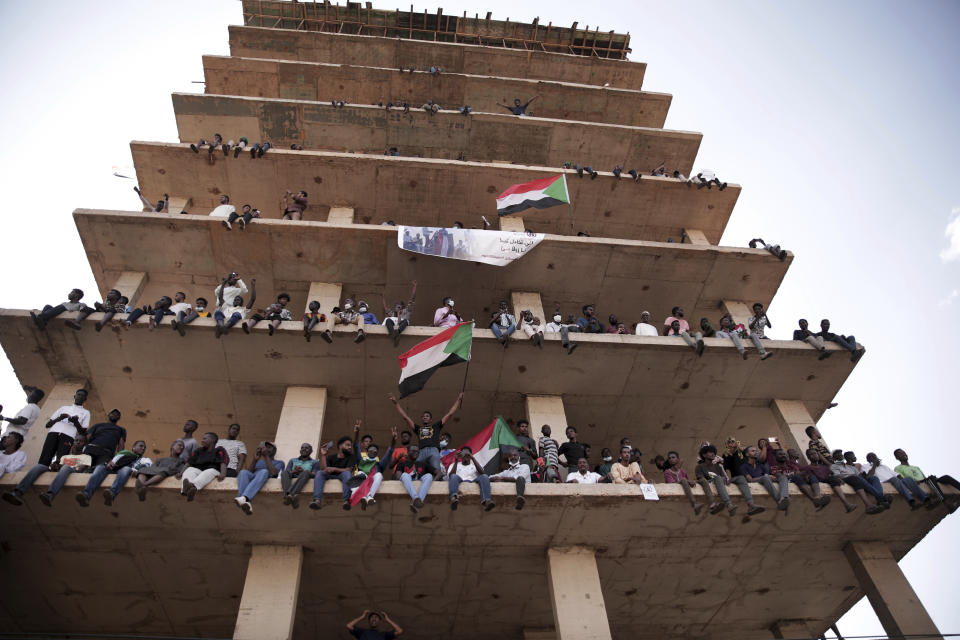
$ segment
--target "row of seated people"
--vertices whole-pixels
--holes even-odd
[[[39,312],[30,312],[39,330],[44,330],[50,320],[67,311],[77,311],[77,319],[66,319],[67,326],[80,331],[82,321],[97,310],[105,314],[94,326],[98,332],[118,313],[127,313],[124,326],[130,326],[142,316],[149,315],[152,328],[159,328],[164,316],[172,316],[170,327],[184,337],[187,325],[200,317],[213,317],[217,324],[215,337],[226,335],[238,322],[246,334],[259,322],[267,321],[270,336],[285,321],[294,320],[289,308],[290,295],[282,292],[267,308],[252,312],[256,299],[256,279],[252,279],[249,289],[236,272],[231,272],[213,291],[217,304],[211,314],[206,298],[197,298],[194,305],[186,301],[186,293],[178,292],[172,297],[164,296],[151,305],[134,308],[129,306],[127,298],[115,289],[109,290],[103,302],[90,307],[81,302],[84,292],[74,288],[68,295],[68,300],[55,306],[47,305]],[[632,331],[614,315],[609,315],[609,324],[604,324],[597,315],[594,304],[583,305],[580,318],[568,313],[566,320],[558,306],[551,321],[545,324],[529,310],[523,310],[518,317],[511,311],[507,300],[502,300],[492,313],[488,326],[504,347],[509,347],[509,336],[519,329],[533,345],[543,348],[545,333],[559,333],[562,348],[571,354],[579,345],[570,339],[570,333],[604,333],[660,336],[661,332],[651,321],[651,314],[644,310]],[[717,330],[708,318],[701,318],[698,330],[692,331],[681,306],[674,306],[662,326],[662,336],[679,336],[701,357],[706,347],[704,338],[729,338],[745,361],[748,357],[744,341],[750,339],[762,361],[774,355],[764,347],[765,331],[773,326],[760,302],[754,304],[747,326],[735,322],[730,314],[722,316]],[[822,319],[820,332],[810,332],[807,320],[801,319],[792,339],[805,342],[816,350],[821,360],[830,356],[825,343],[832,342],[848,351],[854,363],[866,352],[854,337],[830,332],[830,320]],[[365,340],[364,326],[382,324],[366,302],[346,298],[342,307],[333,307],[330,316],[332,323],[357,326],[356,343]],[[396,346],[402,333],[409,324],[415,301],[417,282],[413,281],[410,297],[391,306],[381,297],[384,313],[383,323]],[[455,300],[448,296],[434,313],[432,326],[447,328],[462,322],[463,318],[455,309]],[[309,341],[313,331],[328,316],[320,310],[320,302],[313,300],[302,317],[304,337]],[[325,341],[332,342],[333,334],[329,328],[319,333]],[[248,294],[246,305],[243,296]]]
[[[609,448],[601,450],[602,462],[591,470],[590,445],[580,441],[576,427],[566,427],[567,442],[559,444],[551,436],[551,427],[543,424],[538,441],[531,438],[529,420],[516,421],[516,446],[505,448],[504,465],[494,470],[478,461],[468,446],[454,447],[445,426],[462,405],[462,393],[443,417],[435,422],[431,411],[424,411],[417,425],[392,395],[390,399],[410,429],[400,433],[393,427],[390,445],[383,451],[370,435],[360,435],[361,420],[355,422],[353,435],[323,444],[316,459],[311,443],[302,443],[298,456],[284,463],[273,442],[260,442],[249,458],[237,424],[231,424],[224,439],[209,431],[196,441],[197,421],[187,420],[182,435],[171,444],[170,455],[155,462],[145,456],[146,443],[139,439],[127,450],[127,431],[119,423],[121,412],[114,408],[103,422],[90,426],[90,412],[83,407],[88,391],[79,389],[72,403],[51,413],[40,459],[3,498],[16,506],[39,476],[50,471],[58,474],[39,500],[50,507],[72,473],[90,473],[90,478],[75,499],[85,507],[109,474],[116,474],[113,483],[102,494],[105,504],[112,505],[130,478],[136,476],[135,494],[145,501],[148,488],[173,475],[181,480],[181,492],[189,502],[211,481],[237,477],[237,507],[252,515],[254,498],[270,478],[280,478],[283,504],[298,508],[300,493],[313,478],[312,510],[322,509],[324,485],[329,478],[341,480],[343,509],[359,504],[364,511],[372,504],[386,473],[402,483],[411,499],[410,508],[415,513],[421,509],[434,480],[447,480],[450,508],[458,509],[460,483],[478,483],[483,510],[495,509],[490,487],[492,482],[510,482],[516,487],[515,509],[525,507],[525,485],[535,482],[649,484],[637,451],[627,437],[621,439],[616,462]],[[883,483],[891,484],[914,509],[943,503],[941,483],[960,490],[960,484],[950,476],[928,476],[910,462],[902,448],[893,453],[900,464],[891,470],[873,453],[867,453],[868,468],[859,464],[853,451],[829,451],[816,427],[809,426],[808,464],[803,464],[798,451],[782,449],[774,438],[765,438],[747,447],[730,437],[722,454],[709,442],[702,443],[692,480],[677,451],[653,458],[654,465],[663,472],[664,482],[680,484],[697,516],[705,506],[712,515],[726,509],[731,516],[737,512],[727,488],[735,484],[746,501],[748,517],[765,511],[755,503],[752,489],[762,487],[785,513],[790,507],[789,485],[794,483],[819,511],[832,500],[821,492],[821,483],[827,484],[849,512],[856,510],[841,488],[849,485],[872,516],[889,509],[892,499],[883,492]],[[28,405],[13,418],[0,418],[8,422],[0,455],[0,474],[24,469],[27,458],[20,445],[39,413],[38,390],[27,386]],[[703,489],[708,504],[700,504],[693,493],[694,481]],[[929,494],[919,486],[926,483]]]

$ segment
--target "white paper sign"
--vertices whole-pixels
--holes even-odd
[[[655,488],[655,485],[651,484],[642,484],[641,482],[640,486],[642,491],[642,494],[645,500],[652,500],[659,501],[659,497]]]
[[[537,233],[452,228],[418,227],[400,225],[398,229],[398,246],[402,249],[426,255],[485,263],[497,266],[504,266],[522,257],[543,240],[545,234]]]

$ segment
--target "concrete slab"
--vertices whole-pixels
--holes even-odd
[[[204,56],[205,93],[328,102],[333,99],[342,99],[352,104],[407,103],[418,106],[431,99],[444,106],[470,105],[475,112],[507,113],[502,104],[513,105],[515,97],[523,102],[539,95],[529,108],[528,115],[546,118],[663,128],[671,100],[670,94],[643,92],[581,84],[445,72],[436,77],[427,71],[400,72],[397,67],[377,67],[236,57]]]
[[[74,474],[52,508],[44,507],[31,491],[20,509],[0,502],[5,551],[0,557],[0,571],[19,588],[6,594],[2,602],[12,632],[116,633],[117,610],[142,634],[229,637],[239,608],[244,574],[253,544],[304,545],[304,560],[294,639],[330,636],[366,608],[386,609],[411,637],[522,638],[524,627],[552,627],[545,554],[550,547],[584,545],[594,549],[613,638],[661,639],[666,634],[697,638],[770,638],[769,626],[783,618],[802,619],[821,632],[863,595],[842,550],[848,542],[883,539],[898,560],[944,517],[947,509],[913,512],[897,497],[891,510],[875,517],[845,513],[836,503],[819,513],[797,494],[788,516],[776,511],[767,495],[756,500],[769,511],[749,519],[694,514],[677,486],[657,484],[660,502],[644,502],[635,487],[530,485],[524,511],[512,510],[513,486],[493,485],[498,509],[482,514],[475,485],[463,485],[461,508],[453,513],[446,506],[446,483],[435,483],[420,514],[409,513],[409,499],[398,482],[386,481],[368,511],[339,509],[339,482],[327,484],[323,511],[291,510],[281,504],[278,481],[272,479],[255,499],[253,516],[244,516],[235,505],[236,480],[214,481],[190,504],[180,497],[175,479],[169,479],[140,504],[128,487],[110,509],[96,500],[84,510],[72,498],[87,478]],[[120,575],[125,579],[86,581],[80,590],[71,576],[77,574]],[[0,479],[0,490],[8,490],[21,474],[9,474]],[[54,474],[40,477],[33,491],[46,489]],[[803,574],[816,588],[798,586],[796,576]]]
[[[230,53],[234,56],[396,68],[428,69],[438,65],[446,72],[477,74],[502,77],[550,80],[640,90],[646,66],[644,63],[530,50],[522,50],[416,40],[244,26],[229,26]]]
[[[283,208],[281,197],[287,189],[308,191],[310,198],[305,220],[327,220],[331,206],[353,207],[356,222],[379,224],[390,219],[401,225],[452,226],[458,219],[468,227],[480,228],[483,215],[496,228],[496,196],[512,185],[562,173],[562,169],[515,165],[311,151],[271,150],[260,159],[201,153],[199,157],[183,144],[133,142],[131,148],[141,190],[149,194],[181,194],[192,199],[191,213],[209,213],[219,202],[219,194],[228,193],[235,204],[250,203],[268,218],[280,218]],[[521,213],[524,225],[529,231],[567,235],[582,231],[596,237],[680,242],[683,229],[700,229],[711,244],[718,244],[742,188],[731,183],[725,190],[692,188],[671,178],[642,177],[638,184],[627,175],[618,180],[606,170],[595,180],[577,177],[575,172],[567,171],[567,182],[574,210],[572,227],[570,208],[563,206]]]
[[[689,177],[702,137],[699,133],[608,124],[475,112],[467,117],[454,110],[460,105],[440,105],[444,110],[432,115],[412,104],[408,114],[399,109],[389,111],[375,106],[350,104],[338,109],[328,102],[173,93],[173,102],[180,142],[195,142],[219,132],[226,138],[247,137],[253,140],[268,140],[276,147],[287,149],[292,144],[299,144],[306,148],[378,154],[396,146],[402,155],[452,159],[462,156],[471,161],[497,161],[558,167],[567,161],[600,170],[611,170],[618,164],[647,173],[664,161],[670,173],[676,169]]]

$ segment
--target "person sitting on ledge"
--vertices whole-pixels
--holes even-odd
[[[490,327],[495,336],[504,348],[509,347],[509,337],[517,328],[516,320],[515,316],[509,313],[507,301],[501,300],[497,309],[492,313]]]
[[[376,504],[375,495],[383,480],[383,473],[387,468],[393,455],[395,445],[397,438],[397,430],[394,426],[391,430],[392,434],[391,445],[387,450],[382,459],[379,455],[379,447],[371,441],[363,445],[364,449],[354,468],[354,475],[351,481],[351,488],[361,485],[368,477],[372,476],[371,484],[365,496],[360,498],[361,510],[366,510],[368,506]]]
[[[219,439],[218,434],[208,431],[201,439],[199,448],[192,453],[187,463],[186,468],[182,468],[176,475],[177,479],[181,481],[181,495],[185,496],[188,502],[193,501],[197,493],[210,483],[215,478],[221,483],[227,476],[227,469],[230,459],[226,450],[217,444]]]
[[[707,169],[701,169],[701,171],[690,180],[700,189],[705,186],[709,189],[711,189],[713,184],[717,185],[720,191],[724,190],[728,186],[726,182],[721,183],[716,176],[714,171]]]
[[[912,478],[902,476],[885,465],[881,464],[881,461],[875,453],[869,452],[866,457],[871,467],[865,472],[866,478],[874,477],[884,484],[891,484],[903,497],[914,510],[930,504],[931,500],[930,496],[926,494]]]
[[[15,431],[10,431],[0,439],[0,478],[7,473],[15,473],[25,466],[26,462],[26,454],[21,448],[24,439],[22,433]]]
[[[145,198],[138,187],[134,185],[133,190],[136,192],[144,207],[148,212],[156,212],[169,213],[169,195],[165,193],[163,199],[158,201],[155,205]]]
[[[540,97],[539,94],[531,98],[525,103],[521,103],[521,99],[515,98],[513,106],[501,103],[496,103],[497,105],[506,109],[516,116],[525,116],[528,106],[534,101]]]
[[[252,502],[255,496],[266,483],[269,478],[276,478],[284,469],[284,463],[276,458],[277,451],[275,445],[270,442],[263,442],[256,450],[249,469],[241,469],[237,476],[238,496],[234,499],[237,506],[247,515],[252,515]]]
[[[244,442],[238,439],[241,428],[239,424],[234,423],[229,425],[227,438],[218,439],[216,446],[224,449],[228,453],[227,477],[238,477],[239,470],[243,468],[247,457],[247,450]]]
[[[561,338],[561,346],[570,354],[577,348],[578,344],[569,342],[569,332],[579,332],[580,329],[571,315],[565,324],[562,320],[562,315],[558,305],[552,317],[552,322],[547,323],[545,330],[548,333],[559,333]]]
[[[458,324],[461,320],[460,316],[454,310],[454,299],[450,297],[443,297],[443,305],[436,310],[434,315],[433,326],[437,327],[446,328],[452,327]]]
[[[862,474],[860,465],[856,464],[856,458],[852,451],[848,452],[849,456],[845,456],[843,451],[838,449],[833,452],[830,468],[831,472],[852,487],[861,498],[867,508],[866,513],[871,515],[879,513],[889,507],[888,499],[883,495],[882,486],[874,476],[872,483],[867,481]],[[872,506],[868,503],[866,497],[867,492],[874,497],[876,504]]]
[[[282,293],[277,296],[277,300],[266,308],[263,315],[256,313],[252,315],[250,321],[242,322],[241,327],[247,335],[255,327],[257,323],[265,319],[269,320],[268,332],[271,337],[282,321],[288,321],[292,320],[292,316],[289,310],[286,308],[290,301],[290,296],[286,293]]]
[[[323,489],[326,481],[331,478],[340,480],[342,485],[342,508],[348,511],[351,507],[350,501],[351,491],[349,482],[353,475],[352,469],[356,466],[357,460],[353,450],[353,440],[348,436],[343,436],[337,442],[337,452],[328,454],[332,441],[321,447],[319,459],[323,468],[316,471],[314,477],[313,499],[309,506],[312,510],[318,510],[322,508]]]
[[[603,476],[596,472],[590,470],[587,458],[580,458],[577,462],[576,471],[568,473],[566,483],[589,484],[597,484],[603,482]]]
[[[910,478],[919,483],[925,481],[933,493],[937,497],[927,507],[932,508],[945,500],[941,489],[939,485],[944,484],[949,485],[960,492],[960,482],[948,475],[938,476],[934,475],[926,476],[919,467],[910,465],[908,457],[906,453],[903,449],[896,449],[893,454],[900,464],[895,467],[894,471],[899,474],[904,478]],[[956,505],[950,507],[951,514],[957,509]]]
[[[367,303],[363,300],[359,300],[357,304],[357,311],[363,318],[365,326],[379,324],[379,321],[374,313],[370,311]]]
[[[515,483],[517,496],[515,506],[516,510],[522,510],[525,503],[524,493],[526,485],[532,482],[530,467],[520,461],[520,452],[516,449],[512,449],[509,454],[507,468],[495,474],[489,476],[490,482],[511,482]]]
[[[520,315],[520,326],[521,330],[529,339],[532,344],[543,349],[543,336],[544,330],[540,323],[540,319],[534,316],[531,310],[523,310]]]
[[[262,216],[259,210],[252,208],[250,204],[243,204],[240,215],[235,211],[231,212],[226,219],[221,223],[228,231],[232,230],[232,223],[238,222],[240,229],[245,231],[245,227],[251,222],[253,218],[258,218]]]
[[[241,136],[235,144],[231,141],[227,143],[228,150],[232,146],[234,150],[234,158],[237,158],[242,151],[249,145],[249,140],[246,136]]]
[[[793,340],[805,342],[809,344],[819,352],[818,359],[822,360],[831,356],[831,352],[825,348],[824,338],[810,331],[807,319],[799,319],[799,329],[793,331]]]
[[[299,508],[299,494],[318,468],[319,461],[311,457],[313,448],[311,444],[306,442],[301,444],[299,456],[289,460],[285,468],[280,474],[280,478],[283,495],[282,499],[283,505],[288,505],[295,509]]]
[[[347,325],[357,325],[357,331],[354,343],[360,343],[365,339],[364,326],[364,317],[359,311],[355,309],[355,302],[353,298],[346,298],[342,309],[332,312],[333,326],[340,324]],[[321,337],[328,343],[332,343],[333,337],[332,331],[328,328],[321,333]]]
[[[687,345],[697,352],[698,357],[702,355],[705,349],[705,345],[703,341],[703,336],[701,332],[697,332],[695,336],[691,336],[689,324],[684,318],[684,312],[681,306],[674,306],[670,316],[664,320],[664,336],[670,336],[675,335],[681,337]]]
[[[601,463],[594,468],[594,471],[601,476],[600,483],[611,483],[613,482],[611,474],[612,468],[615,461],[610,448],[602,448],[601,453]]]
[[[819,512],[831,500],[827,496],[825,501],[820,495],[819,479],[811,474],[801,471],[799,463],[791,457],[790,452],[780,449],[776,449],[773,454],[768,456],[768,462],[771,476],[776,480],[782,498],[786,496],[785,502],[789,505],[789,485],[792,481],[814,505]],[[798,453],[794,458],[799,458]]]
[[[218,300],[218,307],[214,314],[216,322],[215,337],[219,338],[228,333],[232,326],[246,317],[256,300],[256,278],[251,280],[250,301],[244,306],[243,298],[239,295],[232,298],[232,304],[227,304],[224,300],[224,291],[229,279],[224,280],[221,286],[217,288]]]
[[[67,311],[75,311],[83,313],[89,309],[85,304],[79,301],[84,297],[84,293],[80,288],[76,288],[69,291],[66,301],[55,306],[45,305],[39,314],[31,311],[30,315],[38,329],[42,331],[46,329],[46,327],[50,320]],[[68,320],[68,326],[72,326]]]
[[[38,463],[45,465],[49,465],[63,455],[69,452],[78,432],[85,435],[90,423],[90,412],[82,406],[88,398],[88,391],[84,389],[78,389],[75,394],[73,404],[62,406],[51,414],[51,418],[46,422],[45,427],[51,431],[46,435]]]
[[[810,464],[801,467],[801,472],[808,474],[808,479],[815,477],[820,482],[828,485],[844,506],[847,513],[854,511],[857,505],[851,503],[846,497],[842,489],[844,481],[832,472],[828,460],[822,457],[817,449],[810,448],[805,453]],[[866,503],[865,493],[862,497]]]
[[[423,506],[430,487],[434,479],[434,473],[425,460],[418,460],[420,450],[418,445],[412,443],[407,446],[406,454],[396,462],[393,474],[394,478],[398,478],[412,500],[410,510],[414,513],[418,513]],[[419,478],[420,482],[419,489],[414,489],[413,482]]]
[[[595,304],[587,304],[582,307],[582,316],[576,320],[579,328],[580,332],[597,334],[604,333],[604,326],[599,320],[596,315]]]
[[[820,324],[821,330],[816,335],[827,341],[833,342],[848,350],[851,354],[851,362],[857,363],[865,352],[865,348],[858,345],[854,336],[850,336],[840,335],[830,332],[830,321],[827,319],[822,319]]]
[[[456,511],[459,505],[459,495],[458,490],[461,483],[465,482],[478,484],[480,489],[481,505],[485,511],[491,511],[496,505],[491,497],[490,478],[483,472],[483,468],[472,455],[472,449],[468,446],[463,446],[457,454],[455,461],[448,467],[450,504],[451,510]]]
[[[716,332],[715,337],[730,339],[733,343],[738,352],[745,361],[749,357],[742,343],[741,336],[745,336],[747,332],[745,328],[742,324],[735,324],[731,315],[728,313],[721,317],[720,322],[720,330]]]
[[[385,611],[378,611],[364,610],[364,612],[357,618],[347,623],[347,629],[353,637],[362,640],[392,640],[403,633],[402,628],[389,618]],[[379,628],[381,621],[387,622],[392,628],[392,630],[386,631],[380,631]],[[369,628],[366,629],[354,626],[366,618]]]
[[[98,465],[94,468],[85,488],[76,494],[76,499],[81,506],[87,507],[91,498],[108,474],[113,473],[117,476],[111,486],[105,489],[102,494],[105,506],[111,506],[114,500],[128,481],[131,475],[135,475],[140,468],[148,466],[152,463],[151,459],[143,456],[146,450],[146,443],[142,440],[137,440],[130,450],[122,449],[107,463]]]
[[[208,301],[202,297],[197,297],[192,311],[188,312],[181,311],[177,312],[176,318],[171,321],[171,328],[179,333],[181,337],[185,336],[185,326],[200,317],[207,318],[211,318],[211,313],[207,309]]]
[[[209,142],[202,138],[195,144],[191,143],[189,148],[196,153],[199,153],[199,150],[205,146],[209,146],[208,154],[212,154],[216,148],[220,147],[223,141],[221,134],[215,132],[212,142]]]
[[[762,339],[765,339],[765,328],[773,328],[766,314],[762,303],[757,302],[752,305],[753,314],[748,321],[750,332],[750,338],[760,355],[760,359],[765,360],[774,354],[766,351],[762,343]]]
[[[175,439],[171,445],[169,457],[159,459],[154,463],[137,470],[137,477],[135,483],[135,492],[141,502],[146,500],[146,488],[158,484],[168,477],[179,474],[186,464],[186,460],[183,457],[185,447],[183,439]],[[109,507],[113,499],[117,498],[117,494],[113,494],[109,502],[105,491],[104,493],[104,502]]]
[[[649,311],[643,311],[640,315],[640,319],[636,326],[635,335],[652,337],[660,335],[657,329],[651,322],[651,315]]]
[[[395,348],[399,343],[400,335],[409,325],[411,315],[415,302],[415,298],[417,285],[417,281],[413,279],[411,295],[408,301],[399,300],[390,310],[386,302],[385,296],[381,295],[381,299],[384,311],[385,317],[383,324],[387,328],[388,334],[393,341]]]
[[[756,238],[751,240],[750,240],[748,244],[751,249],[756,249],[761,244],[760,248],[767,251],[783,262],[787,256],[787,252],[781,249],[780,245],[769,245],[764,242],[762,238]]]
[[[5,421],[9,424],[3,428],[3,435],[15,432],[24,437],[27,435],[30,429],[40,415],[40,408],[38,404],[45,396],[45,392],[38,388],[28,385],[23,385],[22,388],[26,395],[26,400],[27,404],[13,417],[0,415],[0,423]],[[2,407],[0,407],[0,412],[2,412]]]
[[[95,331],[100,332],[106,324],[108,324],[117,313],[129,313],[133,310],[127,307],[128,300],[118,289],[109,289],[104,299],[103,303],[96,302],[93,309],[87,307],[79,313],[75,321],[71,320],[66,321],[66,325],[76,330],[81,330],[81,322],[95,311],[104,313],[103,318],[95,324]]]
[[[308,196],[306,191],[301,190],[294,193],[288,189],[283,197],[284,209],[282,215],[283,220],[299,221],[303,219],[303,214],[308,205]]]
[[[551,428],[549,424],[544,424],[541,429],[541,436],[538,440],[538,444],[540,455],[544,460],[545,465],[544,474],[544,482],[560,483],[559,464],[559,447],[557,441],[551,437]]]
[[[70,474],[77,471],[82,472],[89,468],[91,457],[87,454],[83,454],[82,450],[86,445],[86,435],[78,434],[70,449],[56,460],[49,464],[40,463],[33,466],[13,489],[4,493],[1,497],[7,502],[16,506],[23,506],[23,496],[36,481],[39,476],[49,471],[58,473],[47,492],[40,494],[40,500],[47,506],[51,506],[52,499],[62,488]],[[52,496],[47,493],[53,492]]]
[[[310,342],[313,329],[321,322],[326,322],[326,316],[319,311],[320,303],[315,300],[308,303],[308,311],[304,313],[302,320],[304,336],[307,342]],[[326,341],[325,333],[323,336]]]
[[[272,144],[268,141],[254,143],[250,150],[250,155],[251,159],[261,158],[271,147],[272,149]]]
[[[717,456],[717,448],[711,444],[703,444],[699,450],[699,461],[695,469],[695,478],[703,489],[708,502],[709,512],[714,515],[720,512],[725,506],[730,516],[734,516],[737,510],[737,506],[732,504],[726,487],[730,482],[727,472]],[[721,502],[717,502],[710,487],[714,488]],[[762,507],[755,507],[763,511]]]
[[[692,491],[693,485],[685,469],[682,468],[682,462],[677,451],[671,451],[667,453],[666,463],[666,467],[663,472],[665,482],[680,484],[694,511],[695,515],[699,515],[704,505],[697,503]]]
[[[230,197],[226,194],[221,194],[219,200],[220,204],[213,209],[208,215],[211,217],[218,217],[229,218],[229,214],[236,213],[234,205],[230,204]]]
[[[620,450],[620,456],[617,462],[612,465],[611,472],[612,480],[614,484],[645,484],[648,482],[646,477],[642,473],[639,463],[631,461],[632,455],[632,448],[629,446],[622,446]]]
[[[753,499],[749,484],[760,484],[777,503],[778,510],[787,511],[790,505],[789,494],[781,492],[773,483],[773,477],[770,473],[769,465],[765,462],[758,460],[759,450],[754,446],[748,446],[745,451],[746,460],[740,465],[739,472],[732,480],[738,487],[746,499],[749,506],[753,503]]]

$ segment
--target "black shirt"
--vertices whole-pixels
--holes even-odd
[[[521,116],[524,115],[529,104],[529,102],[522,105],[508,106],[508,109],[515,115]]]
[[[370,629],[365,629],[354,627],[351,633],[354,637],[360,640],[393,640],[396,636],[395,631],[382,631]]]
[[[804,341],[808,337],[818,335],[808,330],[798,329],[793,331],[793,340],[800,341]]]
[[[337,453],[332,453],[327,455],[326,460],[326,467],[333,467],[343,469],[351,469],[357,464],[357,457],[352,453],[342,458],[339,457],[339,452]]]
[[[423,462],[418,461],[410,462],[405,457],[397,463],[394,473],[394,478],[398,479],[404,473],[408,473],[411,475],[411,479],[416,479],[430,474],[427,465]]]
[[[440,434],[443,428],[443,423],[439,421],[431,425],[421,425],[417,427],[417,434],[419,441],[420,450],[429,447],[439,448]]]
[[[742,450],[738,449],[732,453],[724,453],[722,457],[723,461],[724,467],[729,473],[732,478],[740,474],[740,468],[745,461],[746,463],[746,458]]]
[[[196,449],[188,459],[188,466],[198,468],[202,470],[213,469],[220,469],[221,465],[229,463],[229,455],[224,448],[219,446],[211,450]]]
[[[587,445],[577,442],[567,442],[560,446],[559,455],[564,455],[567,462],[567,466],[570,468],[576,467],[577,461],[581,458],[586,458],[585,448]]]
[[[121,426],[108,422],[96,424],[88,430],[88,440],[87,444],[97,446],[112,452],[115,451],[120,441],[126,439],[126,430]]]

